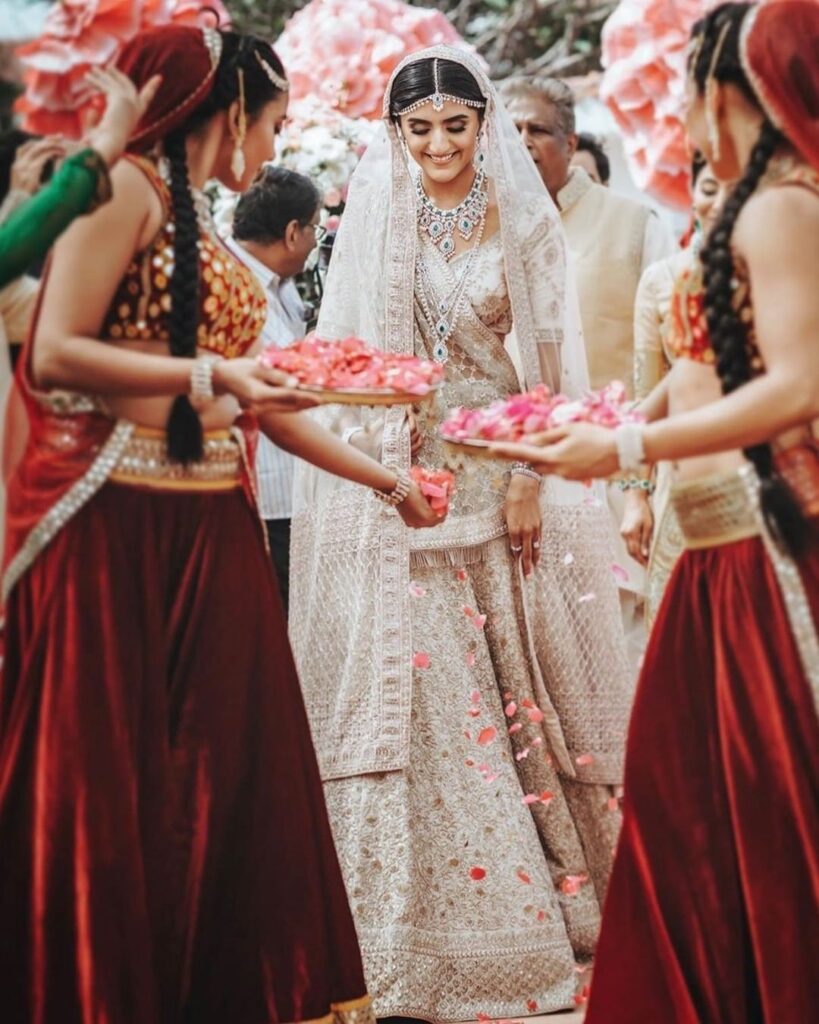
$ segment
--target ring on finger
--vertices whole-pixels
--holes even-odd
[[[541,548],[541,544],[539,540],[535,540],[532,545],[533,549],[537,550]]]
[[[522,552],[523,548],[522,546],[517,546],[511,545],[510,549],[513,553],[518,554]]]

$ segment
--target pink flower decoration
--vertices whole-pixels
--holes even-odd
[[[609,107],[623,132],[630,166],[637,185],[665,203],[680,208],[690,206],[690,150],[683,125],[685,94],[686,54],[691,27],[717,0],[622,0],[604,26],[602,59],[605,70],[600,89],[600,97]]]
[[[452,411],[439,427],[440,434],[449,440],[518,441],[530,434],[571,422],[587,422],[612,428],[624,422],[638,422],[643,418],[632,411],[626,399],[625,388],[621,382],[615,380],[596,392],[589,392],[583,399],[571,400],[561,394],[553,395],[543,383],[526,393],[513,395],[509,399],[498,400],[481,409],[458,408]]]
[[[439,43],[467,47],[444,15],[437,10],[410,6],[397,0],[314,0],[291,18],[277,44],[277,49],[288,71],[293,101],[314,95],[349,117],[375,119],[380,118],[382,101],[390,74],[406,54]]]
[[[431,660],[429,654],[425,652],[416,652],[413,656],[412,663],[414,668],[422,670],[428,669],[431,664]]]
[[[360,339],[352,337],[337,341],[326,341],[312,333],[305,338],[281,349],[269,348],[258,358],[263,365],[285,372],[295,377],[301,384],[328,389],[347,389],[389,391],[423,397],[443,378],[443,369],[438,363],[408,355],[392,354],[369,347]],[[436,483],[443,487],[447,476]]]
[[[88,90],[83,81],[91,66],[103,66],[115,59],[124,45],[141,30],[163,24],[213,24],[215,16],[204,8],[214,9],[222,26],[229,24],[229,15],[220,0],[62,0],[52,6],[39,38],[17,49],[17,55],[24,69],[25,94],[15,103],[15,109],[24,115],[23,128],[38,134],[62,133],[71,138],[79,138],[83,133],[88,107]]]

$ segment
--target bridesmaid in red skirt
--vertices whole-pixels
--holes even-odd
[[[807,1024],[819,1007],[819,648],[819,446],[814,436],[819,407],[819,6],[815,0],[771,0],[763,5],[723,4],[694,27],[690,60],[689,134],[721,180],[738,181],[703,251],[704,272],[679,279],[673,299],[679,323],[688,323],[673,370],[644,406],[652,423],[609,431],[583,424],[536,439],[538,446],[505,446],[505,456],[532,459],[538,469],[578,478],[639,470],[646,462],[676,460],[673,501],[687,546],[668,587],[647,650],[630,726],[625,782],[624,824],[604,913],[586,1024]]]
[[[268,43],[231,33],[176,26],[145,32],[126,46],[119,65],[140,86],[159,73],[164,79],[132,139],[132,153],[112,171],[113,199],[71,226],[54,249],[33,337],[20,365],[7,433],[8,515],[4,570],[5,660],[0,681],[0,1016],[5,1024],[274,1024],[306,1021],[363,1024],[372,1018],[354,929],[325,811],[321,786],[281,606],[252,498],[253,417],[275,441],[329,470],[379,490],[410,526],[440,522],[416,488],[295,413],[308,403],[253,359],[267,304],[249,271],[222,246],[195,191],[213,176],[241,190],[272,152],[288,99],[284,70]]]

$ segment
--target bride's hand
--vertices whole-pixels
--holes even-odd
[[[213,368],[213,387],[216,394],[232,394],[242,407],[255,413],[276,412],[297,412],[319,405],[318,399],[293,388],[294,380],[282,372],[264,367],[255,358],[239,358],[217,362]]]
[[[508,486],[504,508],[504,514],[506,519],[510,549],[515,559],[520,558],[525,577],[529,577],[540,559],[541,528],[542,522],[539,498],[540,488],[539,482],[526,475],[513,473]]]
[[[429,528],[439,525],[446,517],[433,510],[427,499],[422,494],[417,484],[413,482],[407,496],[397,507],[397,511],[406,525],[412,528]]]

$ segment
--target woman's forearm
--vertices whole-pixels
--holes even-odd
[[[136,397],[169,396],[185,394],[189,391],[194,359],[175,357],[129,350],[90,338],[74,337],[54,343],[35,343],[33,355],[33,374],[39,387],[77,389],[105,397],[129,396]]]
[[[643,415],[648,423],[663,419],[668,415],[668,375],[665,375],[653,388],[636,406],[636,411]]]
[[[301,458],[319,468],[340,477],[367,487],[388,491],[393,489],[397,480],[396,473],[343,441],[335,434],[316,422],[308,414],[264,413],[259,416],[260,427],[273,442],[286,451]]]
[[[726,396],[700,408],[649,424],[645,428],[643,437],[646,461],[675,460],[744,448],[769,441],[790,429],[810,422],[819,417],[819,383],[807,376],[799,379],[783,374],[766,373]]]

